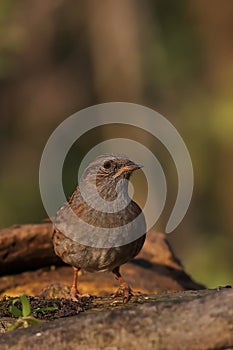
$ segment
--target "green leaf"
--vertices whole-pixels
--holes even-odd
[[[31,325],[34,325],[43,323],[43,321],[35,318],[33,317],[28,317],[24,319],[26,320],[26,322]]]
[[[23,321],[21,318],[19,319],[14,323],[10,326],[6,328],[8,329],[5,331],[11,331],[21,327],[23,325]]]
[[[18,300],[19,302],[19,298],[16,298],[12,300],[12,304],[14,305]]]
[[[9,308],[9,310],[13,316],[18,317],[22,317],[22,311],[15,306],[13,305],[12,304]]]
[[[6,331],[8,331],[6,332],[12,331],[20,327],[20,324],[16,322],[17,323],[13,323],[11,326],[7,327]]]
[[[31,308],[28,300],[25,294],[21,294],[23,295],[20,295],[20,300],[22,304],[22,313],[23,317],[26,317],[30,315],[31,313]]]
[[[28,328],[29,326],[29,325],[28,321],[23,321],[23,326],[24,328]]]

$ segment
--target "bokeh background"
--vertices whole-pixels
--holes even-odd
[[[194,167],[195,185],[192,203],[184,220],[168,238],[177,255],[182,261],[187,271],[197,280],[210,287],[233,283],[232,269],[233,265],[233,66],[233,2],[229,0],[182,0],[178,1],[162,0],[137,1],[133,0],[82,0],[76,1],[2,0],[0,7],[0,140],[1,157],[0,176],[0,226],[41,221],[46,215],[40,197],[38,182],[38,174],[40,159],[45,143],[52,132],[64,119],[79,110],[94,104],[112,101],[121,101],[137,103],[153,108],[171,121],[181,134],[190,152]],[[177,177],[173,163],[163,146],[145,134],[122,127],[113,130],[106,127],[94,130],[83,137],[72,149],[66,160],[64,171],[64,185],[67,192],[73,191],[76,179],[76,167],[89,149],[98,142],[117,135],[136,138],[151,148],[161,162],[168,180],[168,198],[165,211],[155,228],[163,230],[177,193]],[[141,190],[144,194],[142,178]]]

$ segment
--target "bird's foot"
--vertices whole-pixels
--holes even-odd
[[[112,294],[112,298],[119,297],[119,296],[123,296],[123,302],[126,303],[130,300],[131,296],[135,295],[135,294],[127,283],[124,283],[120,285],[120,286],[114,294]]]
[[[75,288],[71,288],[70,295],[69,294],[69,299],[73,301],[80,301],[80,299],[86,298],[90,298],[90,295],[88,294],[80,294],[78,290]]]

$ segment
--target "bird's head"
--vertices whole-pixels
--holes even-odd
[[[115,154],[106,154],[97,157],[90,163],[84,172],[82,179],[86,184],[90,184],[95,186],[103,199],[112,200],[116,198],[118,192],[127,192],[128,188],[128,181],[133,172],[138,169],[142,168],[142,165],[137,164],[130,160],[127,156],[123,155]]]

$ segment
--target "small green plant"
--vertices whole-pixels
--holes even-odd
[[[6,329],[8,330],[6,331],[11,331],[21,327],[27,328],[29,325],[33,325],[42,323],[43,321],[37,319],[30,314],[34,313],[37,313],[45,311],[52,311],[58,309],[57,307],[51,307],[39,308],[31,310],[31,307],[29,302],[25,294],[21,294],[19,298],[17,298],[12,301],[12,305],[10,306],[9,310],[13,316],[18,317],[18,318],[15,323],[14,323]],[[22,305],[22,310],[15,306],[16,301],[17,302],[20,301]]]

